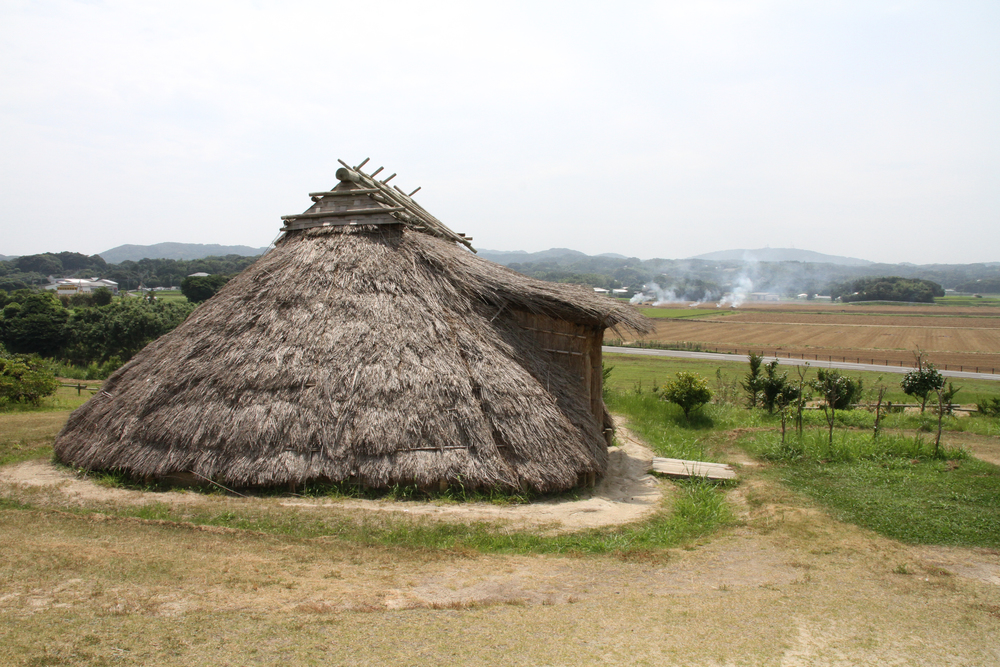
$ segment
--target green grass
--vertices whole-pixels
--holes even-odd
[[[716,369],[721,367],[724,379],[735,380],[743,376],[747,369],[747,361],[720,362],[663,357],[611,353],[603,355],[604,365],[614,367],[608,383],[609,389],[620,391],[633,391],[639,384],[646,391],[656,384],[664,384],[681,371],[696,373],[710,379],[714,383]]]
[[[780,472],[781,481],[827,506],[838,519],[851,522],[890,538],[913,544],[938,544],[1000,548],[1000,468],[974,459],[961,460],[954,469],[948,463],[935,460],[922,460],[913,463],[899,458],[884,461],[870,460],[824,464],[814,461],[784,467]]]
[[[680,371],[692,372],[708,378],[712,389],[716,390],[716,369],[720,370],[725,381],[731,382],[743,379],[748,369],[747,361],[742,361],[722,362],[711,360],[687,359],[618,353],[603,354],[604,365],[614,367],[608,384],[609,388],[616,390],[631,390],[641,383],[642,388],[647,389],[656,383],[663,384]],[[889,388],[884,400],[896,403],[912,403],[916,400],[902,392],[899,384],[903,377],[901,373],[883,373],[867,371],[842,371],[845,375],[861,378],[867,391],[880,382]],[[973,403],[979,398],[989,396],[1000,396],[1000,383],[993,379],[950,379],[955,386],[962,388],[954,400],[959,403]],[[796,367],[783,363],[779,358],[779,372],[787,372],[790,379],[797,381]],[[816,378],[816,368],[822,367],[822,361],[808,368],[807,382]]]
[[[63,411],[72,411],[87,401],[93,394],[87,389],[78,390],[73,387],[64,387],[60,386],[53,395],[41,399],[38,405],[23,403],[8,403],[0,406],[0,414]],[[67,378],[58,378],[62,383],[76,385],[81,381]],[[95,384],[85,382],[81,384]]]
[[[183,303],[187,303],[187,298],[178,290],[164,290],[162,291],[156,291],[153,293],[156,297],[157,300],[166,303],[174,302]]]
[[[605,398],[609,410],[626,418],[628,427],[640,436],[657,455],[672,458],[711,461],[714,455],[708,441],[714,433],[742,426],[759,425],[762,413],[747,411],[734,406],[718,405],[706,405],[691,413],[690,420],[685,419],[680,407],[661,400],[649,390],[641,392],[629,391],[611,391]]]
[[[820,430],[809,430],[801,440],[790,432],[783,446],[778,435],[772,432],[744,433],[739,442],[752,455],[777,462],[767,474],[825,506],[836,518],[862,526],[890,538],[913,544],[938,544],[1000,548],[1000,468],[968,456],[965,452],[945,447],[935,454],[932,437],[908,437],[897,434],[884,434],[874,441],[870,433],[855,431],[835,431],[833,447],[828,444],[827,434]]]
[[[660,319],[664,318],[673,319],[699,318],[711,315],[716,316],[728,315],[730,311],[717,308],[672,308],[640,307],[640,312],[647,317],[655,319]]]
[[[51,457],[53,441],[68,417],[68,411],[37,411],[0,413],[0,466],[40,458]]]
[[[422,550],[475,551],[487,553],[528,554],[614,554],[626,557],[680,546],[711,533],[733,520],[723,494],[714,485],[694,480],[677,483],[669,505],[644,521],[619,526],[552,535],[533,530],[512,530],[500,523],[481,521],[455,523],[385,512],[341,512],[334,506],[320,515],[307,515],[262,503],[231,504],[222,509],[192,509],[156,502],[135,506],[122,506],[112,511],[77,508],[68,511],[82,515],[101,514],[155,521],[167,521],[202,526],[213,526],[306,539],[332,538],[355,544]],[[0,509],[17,510],[37,509],[20,499],[0,498]]]
[[[972,296],[957,296],[934,297],[934,304],[954,306],[991,306],[995,307],[1000,306],[1000,298],[996,295],[985,295],[981,298],[976,298]]]

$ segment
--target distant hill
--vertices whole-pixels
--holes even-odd
[[[267,248],[256,248],[240,245],[233,246],[213,244],[199,244],[166,242],[150,245],[134,245],[130,244],[122,245],[100,253],[100,257],[110,264],[117,264],[127,260],[138,261],[145,258],[157,259],[192,260],[212,256],[238,255],[243,256],[254,256],[262,254]]]
[[[528,263],[570,259],[575,260],[588,258],[585,253],[565,248],[553,248],[548,250],[531,253],[524,251],[500,251],[484,249],[478,249],[477,254],[481,257],[500,264],[507,265],[514,263]]]
[[[15,259],[19,256],[12,256],[0,255],[0,261],[10,261]]]
[[[873,265],[872,261],[848,257],[829,255],[813,251],[783,248],[764,248],[755,250],[741,249],[712,252],[688,258],[713,261],[746,261],[773,262],[794,261],[806,263],[826,263],[844,266],[864,266]]]

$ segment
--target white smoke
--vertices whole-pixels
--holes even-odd
[[[684,301],[678,298],[673,287],[666,289],[661,288],[656,282],[651,282],[644,285],[642,291],[635,294],[630,300],[630,304],[640,304],[652,302],[652,305],[656,306],[669,303],[678,303]]]
[[[706,290],[702,298],[696,301],[689,304],[689,307],[696,307],[704,304],[704,303],[713,301],[717,298],[714,292],[710,290]]]
[[[736,308],[740,307],[748,298],[753,288],[753,284],[750,278],[745,274],[739,277],[733,290],[723,296],[718,303],[717,307],[722,307],[726,305]]]

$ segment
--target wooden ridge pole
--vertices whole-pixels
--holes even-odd
[[[476,253],[469,239],[453,231],[424,209],[401,190],[394,186],[389,188],[386,184],[395,174],[381,182],[372,177],[384,169],[381,167],[370,175],[366,174],[358,168],[354,170],[342,160],[337,160],[344,167],[336,171],[337,180],[353,182],[367,188],[375,188],[379,191],[370,195],[374,199],[392,208],[403,207],[403,211],[394,211],[393,214],[413,226],[421,226],[434,235],[461,243]]]

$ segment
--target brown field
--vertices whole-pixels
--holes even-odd
[[[711,350],[744,352],[749,349],[798,357],[909,365],[913,359],[913,351],[918,348],[926,352],[929,359],[941,368],[971,370],[978,368],[990,373],[1000,368],[1000,308],[937,306],[854,306],[848,304],[781,304],[744,305],[738,309],[720,309],[719,314],[687,319],[665,318],[656,320],[656,329],[645,340],[669,343],[686,342]],[[686,308],[672,305],[663,307]]]

